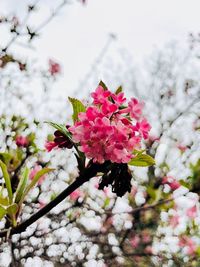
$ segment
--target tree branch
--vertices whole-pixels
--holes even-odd
[[[14,228],[11,229],[10,234],[10,235],[17,234],[18,234],[25,231],[27,227],[31,225],[46,214],[62,201],[74,191],[86,182],[91,178],[95,176],[96,176],[97,172],[102,172],[105,168],[109,163],[110,162],[106,162],[103,164],[98,164],[90,162],[83,173],[70,185],[53,200],[49,203],[43,208],[33,215],[28,219],[20,224]],[[0,237],[4,237],[7,235],[8,229],[4,230],[5,231],[0,232]]]

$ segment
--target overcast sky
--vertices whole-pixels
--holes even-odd
[[[106,44],[109,33],[115,34],[117,38],[110,47],[108,53],[117,48],[127,49],[132,57],[133,61],[140,62],[148,56],[154,47],[161,47],[166,43],[172,40],[181,40],[185,42],[189,32],[198,32],[200,29],[200,0],[164,0],[88,0],[87,5],[83,5],[77,2],[71,5],[67,5],[60,13],[42,32],[41,36],[34,45],[37,47],[37,55],[44,61],[49,58],[53,58],[62,63],[64,75],[61,82],[73,90],[77,86],[78,82],[83,79],[86,73],[90,70],[92,62],[97,58],[102,48]],[[23,17],[25,3],[30,2],[27,0],[0,0],[0,14],[13,11]],[[40,0],[41,11],[34,19],[31,23],[36,25],[47,16],[50,5],[55,6],[61,1]]]

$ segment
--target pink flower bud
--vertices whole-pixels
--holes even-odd
[[[76,201],[79,197],[83,196],[83,193],[78,189],[74,191],[70,194],[70,199],[74,201]]]
[[[29,143],[29,141],[27,137],[19,136],[17,136],[15,141],[17,146],[20,147],[27,147]]]
[[[56,62],[50,59],[49,62],[49,71],[52,76],[56,76],[55,75],[60,73],[61,72],[61,68],[60,64],[59,64]]]

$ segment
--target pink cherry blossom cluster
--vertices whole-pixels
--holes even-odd
[[[123,92],[115,94],[99,85],[96,90],[96,91],[91,94],[93,101],[92,105],[87,108],[85,112],[81,112],[78,116],[79,120],[69,130],[72,134],[73,142],[79,143],[81,151],[85,153],[86,157],[93,160],[95,162],[102,163],[107,160],[117,163],[127,163],[134,157],[133,150],[140,147],[142,139],[147,139],[151,127],[147,121],[142,115],[142,111],[144,104],[139,102],[137,99],[133,98],[126,104],[126,99]]]

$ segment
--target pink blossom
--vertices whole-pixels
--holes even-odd
[[[29,141],[27,137],[21,136],[17,136],[15,141],[17,146],[20,147],[27,147],[29,143]]]
[[[105,195],[106,196],[108,197],[110,192],[110,188],[106,187],[106,189],[105,187],[103,191]]]
[[[136,98],[131,98],[131,101],[128,102],[129,112],[130,110],[130,115],[132,118],[139,119],[142,114],[142,110],[144,106],[144,104],[139,102]]]
[[[46,141],[45,145],[45,149],[49,152],[55,148],[56,146],[57,148],[57,144],[53,141]]]
[[[173,227],[171,228],[174,228],[179,225],[180,221],[180,216],[176,214],[177,215],[172,216],[169,220],[169,224]]]
[[[178,243],[180,247],[182,247],[186,249],[186,253],[189,255],[193,255],[195,254],[197,249],[197,245],[194,240],[193,240],[190,238],[186,236],[182,236],[179,240],[179,243]]]
[[[187,208],[186,214],[189,218],[193,219],[197,217],[197,207],[195,204],[194,206],[188,209]]]
[[[107,100],[108,98],[111,94],[111,92],[107,90],[103,90],[105,89],[101,86],[98,86],[96,90],[94,91],[96,92],[91,93],[92,98],[94,99],[93,103],[96,105],[100,104],[104,104]]]
[[[49,62],[49,71],[52,76],[56,76],[55,75],[60,73],[61,72],[61,68],[60,64],[50,59]]]
[[[191,242],[188,242],[187,248],[187,252],[185,252],[189,255],[194,255],[197,249],[197,247],[196,243],[192,240],[189,241]]]
[[[124,93],[120,92],[122,93],[116,94],[112,94],[112,99],[114,100],[115,104],[118,104],[116,105],[121,106],[126,100],[125,96],[124,98]]]
[[[105,115],[110,115],[115,112],[116,112],[118,108],[116,104],[111,103],[110,101],[107,101],[103,103],[102,108],[102,113]]]
[[[147,232],[143,232],[142,235],[142,240],[144,243],[148,243],[151,242],[151,237],[149,233]]]
[[[32,181],[34,177],[42,168],[40,165],[35,165],[33,169],[31,171],[29,175],[29,177]],[[42,175],[44,176],[41,176],[38,182],[38,185],[41,185],[45,179],[46,177],[46,175]]]
[[[149,137],[149,141],[152,142],[160,141],[160,138],[156,136],[150,135]]]
[[[186,151],[187,147],[188,146],[184,146],[179,144],[178,146],[177,144],[177,147],[182,153]]]
[[[139,132],[140,132],[144,139],[147,139],[148,137],[148,132],[150,131],[151,127],[149,123],[148,123],[146,119],[141,120],[143,121],[137,123],[136,126],[137,127]]]
[[[83,193],[78,189],[74,191],[70,194],[70,199],[74,201],[76,201],[79,197],[83,196]]]
[[[46,141],[45,146],[46,149],[49,153],[52,149],[57,148],[66,148],[71,149],[73,146],[73,142],[71,142],[71,140],[61,132],[58,130],[57,129],[54,133],[54,141]],[[67,130],[69,126],[66,126]]]
[[[180,183],[173,177],[171,176],[165,176],[164,178],[163,176],[162,183],[164,184],[168,184],[172,190],[175,190],[179,188],[180,187]]]
[[[46,204],[45,202],[41,201],[39,201],[39,205],[40,209],[44,207]]]
[[[130,243],[133,248],[137,248],[140,242],[140,237],[137,235],[134,236],[134,237],[130,239]]]
[[[145,252],[151,254],[153,254],[153,250],[151,246],[147,246],[145,249]]]
[[[136,186],[132,186],[132,188],[130,194],[132,197],[136,197],[135,196],[138,190]]]
[[[104,90],[103,86],[98,86],[96,90],[91,95],[94,100],[92,105],[86,108],[86,112],[81,112],[78,116],[79,120],[75,124],[68,129],[72,134],[73,142],[78,143],[81,151],[85,153],[86,157],[96,162],[102,163],[107,160],[118,163],[126,163],[130,161],[133,156],[133,150],[139,148],[141,144],[141,140],[147,138],[151,127],[145,118],[142,118],[142,110],[143,104],[139,103],[135,98],[128,102],[128,106],[123,105],[126,100],[123,93],[113,94],[108,90]],[[51,145],[54,146],[54,143],[48,146],[51,150]],[[131,117],[135,119],[132,121]]]
[[[97,190],[99,187],[99,183],[98,182],[94,184],[94,186]]]

